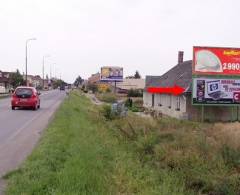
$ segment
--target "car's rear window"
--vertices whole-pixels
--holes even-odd
[[[32,96],[32,90],[27,88],[20,88],[15,90],[17,91],[15,93],[17,97],[26,98],[28,98]]]

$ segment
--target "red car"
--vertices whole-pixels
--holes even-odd
[[[23,87],[17,87],[14,92],[12,96],[11,102],[12,110],[15,110],[16,107],[33,108],[31,109],[35,110],[39,108],[40,108],[40,99],[39,97],[40,93],[33,87],[27,87],[21,86]]]

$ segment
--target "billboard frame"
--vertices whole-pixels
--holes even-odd
[[[227,74],[215,72],[208,72],[210,73],[204,72],[196,72],[195,69],[195,51],[194,53],[195,48],[206,49],[206,50],[211,49],[218,49],[235,50],[239,50],[240,53],[240,48],[234,47],[221,47],[205,46],[193,46],[192,63],[192,75],[200,75],[204,76],[202,75],[211,76],[236,76],[240,75],[240,73],[238,74]]]
[[[193,106],[217,106],[232,107],[240,107],[240,103],[238,104],[207,104],[205,103],[201,104],[197,103],[193,103],[193,90],[194,86],[193,85],[193,80],[196,78],[200,78],[204,76],[202,75],[194,75],[194,77],[192,77],[192,83],[191,90],[192,88],[191,98],[191,102]],[[240,77],[233,76],[235,77],[233,78],[234,77],[229,77],[226,79],[231,79],[238,78],[240,81]],[[209,77],[209,79],[213,78],[211,79],[217,78],[222,79],[218,77]],[[209,76],[208,74],[207,76]],[[222,74],[221,76],[223,76]]]
[[[204,114],[205,113],[204,108],[207,107],[218,107],[222,106],[223,107],[227,107],[231,108],[231,122],[233,122],[234,108],[237,108],[237,121],[239,121],[239,118],[238,113],[240,109],[240,105],[238,104],[199,104],[193,103],[193,79],[196,78],[205,77],[211,79],[211,78],[222,79],[240,79],[240,74],[214,74],[203,72],[195,72],[195,55],[194,48],[208,49],[208,48],[212,49],[216,48],[223,49],[236,50],[240,50],[240,48],[232,47],[221,47],[203,46],[193,46],[193,50],[192,67],[192,83],[191,90],[192,88],[191,98],[191,102],[192,106],[197,106],[195,107],[201,108],[201,122],[203,123],[205,119]]]
[[[100,76],[100,81],[103,82],[122,82],[123,80],[123,67],[117,66],[103,66],[101,67]],[[117,70],[117,68],[122,70],[122,74],[121,78],[117,79],[111,78],[102,79],[102,69],[104,68],[108,69],[106,68],[110,69],[111,68],[116,68]]]

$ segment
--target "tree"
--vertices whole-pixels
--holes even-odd
[[[74,86],[79,87],[77,86],[81,85],[84,80],[80,77],[82,76],[78,76],[74,82]]]
[[[134,75],[128,76],[127,75],[126,79],[140,79],[141,77],[141,76],[137,70]]]
[[[91,90],[94,94],[95,93],[98,91],[98,87],[97,84],[88,84],[87,88],[89,89],[87,90]]]
[[[63,85],[67,85],[67,83],[62,80],[58,79],[57,80],[53,80],[52,83],[53,88],[55,89]]]
[[[136,79],[140,79],[141,77],[141,76],[138,71],[136,71],[134,77]]]
[[[14,88],[18,87],[19,86],[24,84],[24,80],[22,75],[20,73],[18,69],[17,68],[16,72],[10,73],[9,78],[9,82],[13,87]]]

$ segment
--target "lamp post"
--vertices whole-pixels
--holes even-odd
[[[28,43],[31,41],[36,40],[36,38],[31,38],[26,40],[26,46],[25,44],[26,48],[25,47],[26,51],[26,68],[25,66],[26,70],[25,78],[26,82],[26,86],[28,86],[27,79],[27,74],[28,66],[27,68],[28,58],[27,60],[28,56]]]
[[[55,66],[57,64],[53,63],[55,64],[50,64],[50,84],[53,89],[53,85],[52,78],[55,76],[52,76],[52,66]]]
[[[50,55],[44,55],[43,58],[43,67],[41,68],[43,68],[42,72],[43,70],[42,74],[43,72],[43,90],[44,88],[44,70],[45,62],[45,58],[50,57]]]

